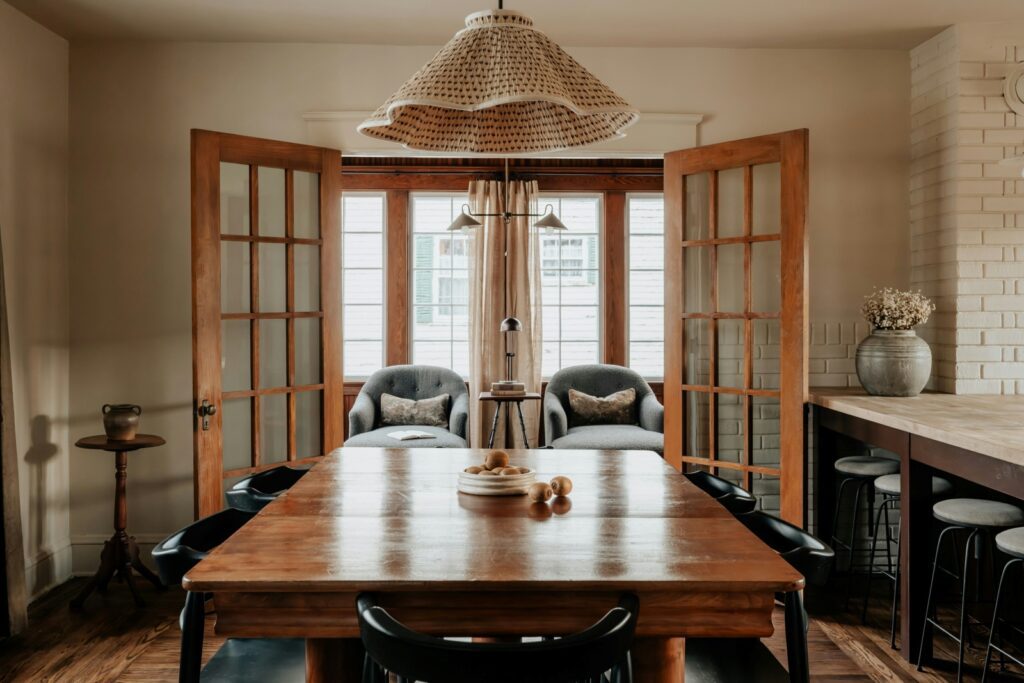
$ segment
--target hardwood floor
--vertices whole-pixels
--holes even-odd
[[[162,593],[143,587],[148,604],[144,610],[136,610],[124,586],[114,583],[106,596],[94,595],[81,613],[72,612],[66,607],[85,579],[74,579],[45,595],[31,606],[29,632],[0,644],[0,682],[63,682],[84,683],[113,681],[139,683],[176,681],[179,639],[177,616],[183,601],[182,592],[175,589]],[[954,680],[952,642],[936,639],[936,653],[941,660],[921,674],[888,647],[888,602],[882,591],[872,600],[866,627],[860,624],[859,615],[827,608],[812,609],[812,622],[808,637],[813,682],[840,683],[919,681],[939,683]],[[777,657],[786,661],[781,611],[776,612],[776,634],[768,643]],[[984,638],[977,638],[978,649],[968,651],[971,664],[965,681],[978,681]],[[203,657],[207,658],[221,646],[222,639],[211,635],[213,616],[209,618]],[[1009,672],[988,677],[990,681],[1024,683],[1024,675]]]

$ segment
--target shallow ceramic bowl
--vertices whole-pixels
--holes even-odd
[[[483,475],[460,472],[458,478],[458,491],[469,494],[487,496],[502,496],[525,495],[532,484],[536,482],[535,470],[527,468],[525,473],[517,475]]]

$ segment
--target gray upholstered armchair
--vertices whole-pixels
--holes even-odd
[[[421,365],[400,365],[384,368],[374,373],[364,384],[349,414],[349,437],[343,445],[357,447],[404,447],[409,448],[438,447],[465,448],[469,403],[465,382],[458,374],[447,368]],[[380,400],[383,393],[407,399],[421,400],[445,394],[449,395],[447,427],[413,425],[405,426],[381,426]],[[433,438],[402,441],[391,438],[386,434],[403,429],[413,429],[429,433]]]
[[[664,410],[650,386],[639,374],[629,368],[613,365],[593,364],[569,367],[558,371],[548,382],[544,398],[544,428],[546,445],[556,448],[575,449],[621,449],[650,450],[663,454],[663,422]],[[602,397],[630,388],[636,389],[634,424],[597,424],[581,425],[574,419],[568,396],[569,389],[575,389],[595,397]]]

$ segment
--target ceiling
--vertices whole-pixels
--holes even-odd
[[[534,17],[535,25],[563,44],[573,46],[662,47],[687,46],[908,49],[954,23],[1024,19],[1024,0],[508,0],[505,5]],[[442,45],[461,25],[465,14],[497,5],[497,1],[457,0],[6,0],[10,4],[71,40],[93,39],[187,41],[329,42],[416,45]]]

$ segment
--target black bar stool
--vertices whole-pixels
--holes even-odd
[[[232,508],[249,512],[258,512],[267,505],[296,483],[308,472],[310,468],[295,468],[287,466],[279,466],[244,478],[235,483],[225,494],[228,505]]]
[[[611,683],[632,683],[629,651],[633,642],[640,603],[635,596],[628,594],[621,596],[619,603],[594,625],[581,632],[558,639],[524,643],[469,643],[442,639],[413,631],[396,620],[377,603],[376,596],[364,593],[357,597],[356,606],[362,640],[366,653],[363,676],[364,683],[385,683],[388,673],[396,675],[399,683],[411,683],[415,681],[435,681],[447,683],[520,683],[527,680],[536,683],[597,683],[606,681],[605,672],[612,671]]]
[[[866,622],[867,608],[872,582],[876,576],[887,578],[893,583],[890,623],[890,646],[896,650],[896,624],[899,593],[900,561],[901,546],[900,537],[900,523],[897,524],[895,538],[893,536],[889,511],[899,514],[901,483],[900,474],[889,474],[874,479],[874,490],[884,498],[877,511],[871,533],[871,546],[869,558],[872,567],[867,576],[862,613],[862,623]],[[886,568],[878,572],[873,569],[877,551],[877,544],[879,537],[879,527],[884,517],[885,528],[885,546]],[[952,484],[947,480],[933,475],[931,483],[933,498],[939,498],[952,491]],[[895,562],[892,556],[891,549],[894,540],[896,545]]]
[[[966,498],[955,498],[935,503],[933,507],[933,517],[948,526],[940,532],[937,540],[917,662],[918,670],[923,670],[923,657],[925,643],[932,634],[930,629],[935,629],[958,644],[957,683],[962,682],[964,651],[969,634],[967,604],[969,572],[972,558],[979,566],[981,558],[981,541],[989,537],[997,530],[1024,524],[1024,511],[1011,504],[990,500]],[[961,599],[959,621],[959,630],[956,634],[939,624],[936,616],[932,616],[934,606],[936,575],[943,541],[947,536],[951,538],[959,531],[967,532],[961,578]]]
[[[998,636],[1000,625],[999,614],[1007,578],[1011,568],[1024,568],[1024,528],[1016,528],[999,533],[995,538],[996,547],[1011,558],[1003,567],[996,595],[996,600],[993,610],[993,617],[981,680],[984,683],[988,675],[991,657],[993,651],[999,652],[1001,656],[1009,659],[1020,666],[1024,666],[1024,661],[1014,656],[999,644],[1000,640]]]
[[[857,533],[860,518],[861,498],[866,491],[869,513],[874,507],[874,481],[880,476],[898,473],[900,468],[899,461],[885,457],[872,455],[842,457],[834,463],[835,472],[842,478],[837,497],[832,526],[833,534],[830,543],[838,549],[846,550],[848,554],[847,566],[850,577],[847,584],[846,599],[847,607],[850,598],[853,575],[856,569],[855,558],[858,550]],[[838,525],[845,494],[852,489],[853,493],[853,506],[847,541],[838,537]],[[871,569],[869,561],[867,570]]]
[[[756,508],[757,500],[750,492],[722,478],[701,470],[683,474],[689,479],[689,481],[708,494],[734,515],[750,512]]]

